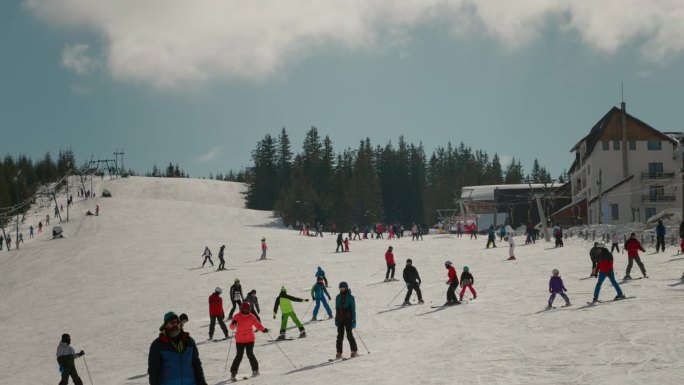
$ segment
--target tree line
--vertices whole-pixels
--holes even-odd
[[[369,138],[359,141],[357,149],[348,148],[337,153],[329,136],[321,137],[317,128],[313,126],[306,134],[300,152],[294,155],[287,131],[284,127],[276,138],[268,133],[257,144],[251,155],[253,164],[239,175],[249,185],[245,195],[247,208],[262,210],[272,210],[289,225],[299,221],[314,224],[318,222],[328,225],[334,223],[345,228],[354,224],[360,225],[379,222],[398,222],[406,226],[414,222],[431,225],[437,221],[437,209],[456,207],[456,200],[464,186],[478,185],[552,182],[550,174],[535,158],[530,173],[526,174],[520,161],[514,158],[504,168],[497,153],[490,157],[485,151],[473,149],[465,144],[440,146],[427,156],[421,142],[417,145],[408,142],[400,135],[395,146],[391,141],[383,146],[373,146]],[[564,172],[558,179],[562,182],[567,177]]]

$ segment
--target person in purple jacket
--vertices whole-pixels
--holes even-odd
[[[550,297],[548,301],[547,309],[551,308],[557,294],[560,294],[566,303],[564,307],[570,306],[571,305],[570,301],[568,297],[564,292],[568,290],[564,286],[562,279],[559,275],[559,269],[553,269],[552,274],[553,274],[549,282],[549,292],[551,293]]]

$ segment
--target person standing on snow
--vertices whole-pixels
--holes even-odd
[[[605,243],[600,242],[596,245],[601,249],[597,265],[598,275],[598,279],[594,291],[594,297],[592,302],[597,304],[602,284],[607,276],[618,294],[613,300],[618,300],[626,298],[621,289],[617,281],[616,281],[613,269],[613,256],[608,249],[605,248]]]
[[[286,288],[282,285],[280,293],[276,299],[274,304],[273,315],[273,319],[276,319],[278,309],[280,306],[282,314],[280,330],[280,334],[276,340],[284,340],[286,337],[286,329],[289,318],[292,318],[293,321],[298,328],[300,332],[299,338],[303,338],[306,337],[305,329],[294,312],[291,301],[300,302],[308,302],[310,299],[303,299],[291,296],[287,294]]]
[[[268,258],[266,257],[267,253],[268,247],[266,243],[266,239],[265,237],[261,239],[261,249],[262,253],[260,259],[261,260],[265,260]]]
[[[236,377],[243,355],[246,349],[248,359],[251,367],[253,377],[259,375],[259,364],[253,352],[255,338],[254,329],[266,333],[270,330],[263,326],[251,312],[249,304],[245,303],[240,305],[240,310],[232,319],[230,325],[230,329],[235,331],[236,355],[230,368],[231,380],[236,381]]]
[[[500,241],[501,242],[506,235],[506,230],[504,225],[502,224],[501,224],[498,230]]]
[[[313,310],[313,316],[311,321],[316,321],[318,312],[322,302],[328,315],[328,318],[332,318],[332,311],[329,306],[327,300],[332,299],[326,288],[324,281],[322,277],[318,277],[316,283],[312,287],[310,293],[311,293],[311,297],[316,303]]]
[[[598,277],[598,273],[597,266],[600,256],[602,252],[602,248],[598,247],[599,243],[600,242],[595,242],[593,247],[590,250],[589,255],[590,253],[590,258],[592,262],[592,270],[590,276],[591,277],[597,278]]]
[[[515,242],[512,234],[509,234],[503,239],[509,243],[509,258],[506,260],[516,260],[514,249],[515,249]]]
[[[82,349],[78,354],[70,345],[71,340],[70,335],[66,333],[62,335],[61,341],[58,345],[56,355],[61,375],[61,380],[58,385],[67,385],[70,377],[75,385],[84,385],[78,374],[74,362],[75,359],[84,355],[85,354]]]
[[[662,219],[658,219],[658,224],[656,227],[656,237],[657,241],[656,246],[656,252],[658,252],[660,247],[660,249],[664,252],[665,248],[665,240],[666,228],[663,223]]]
[[[387,267],[386,276],[384,282],[394,281],[398,280],[394,278],[395,271],[395,267],[396,265],[394,260],[393,247],[389,245],[388,249],[385,254],[385,258]]]
[[[496,248],[495,239],[496,239],[496,235],[495,230],[493,225],[490,225],[489,229],[488,230],[488,238],[486,246],[486,248],[489,248],[490,247],[490,243],[492,244],[493,248]]]
[[[250,312],[256,317],[259,322],[261,322],[261,320],[259,316],[260,310],[257,295],[257,291],[255,290],[251,290],[245,298],[245,303],[248,303],[250,306]]]
[[[195,340],[190,337],[188,333],[181,330],[179,317],[173,312],[167,312],[164,316],[164,323],[160,328],[161,333],[151,344],[148,357],[148,372],[150,385],[180,384],[195,385],[207,385]]]
[[[218,256],[220,262],[217,270],[226,270],[225,267],[224,253],[225,245],[222,245],[220,248]]]
[[[325,286],[326,288],[329,287],[325,272],[324,271],[319,265],[315,274],[316,279],[321,278],[324,280]]]
[[[625,280],[632,279],[630,275],[631,269],[635,261],[640,269],[643,277],[648,278],[646,272],[645,267],[640,258],[639,254],[639,250],[645,253],[645,250],[637,239],[635,233],[631,233],[630,238],[625,242],[623,251],[627,249],[628,257],[628,263],[625,276],[624,277]]]
[[[611,253],[617,250],[618,254],[620,252],[619,245],[619,237],[617,233],[617,231],[613,231],[611,238],[612,245],[611,246]]]
[[[444,306],[448,306],[458,304],[460,303],[456,296],[455,291],[459,284],[459,279],[458,281],[457,273],[451,261],[445,261],[445,267],[448,271],[448,279],[445,283],[448,285],[447,296],[447,301]]]
[[[461,276],[460,283],[461,288],[459,299],[461,302],[465,293],[466,289],[469,289],[473,296],[473,300],[477,298],[477,294],[473,287],[474,282],[474,278],[470,272],[468,266],[464,266]]]
[[[228,318],[232,318],[235,311],[238,306],[244,301],[244,297],[242,291],[240,280],[236,278],[233,285],[230,288],[230,295],[232,306],[231,310],[230,310]]]
[[[420,287],[421,279],[417,270],[412,264],[412,259],[406,259],[406,265],[403,271],[403,279],[406,284],[407,292],[403,305],[410,305],[410,298],[414,289],[417,295],[419,304],[423,304],[422,293]]]
[[[336,296],[336,300],[335,325],[338,331],[336,342],[336,359],[341,359],[343,351],[343,342],[345,331],[350,346],[351,354],[350,358],[358,356],[357,345],[354,337],[352,331],[356,326],[355,300],[347,283],[343,281],[339,285],[339,289],[340,293]]]
[[[336,242],[337,246],[336,249],[336,253],[341,251],[344,252],[343,239],[343,233],[341,232],[340,231],[337,235]]]
[[[210,262],[212,267],[214,266],[213,262],[211,259],[212,254],[208,246],[205,246],[205,249],[202,255],[204,258],[202,265],[203,268],[205,264],[208,260]]]
[[[222,289],[220,287],[216,287],[214,292],[210,295],[208,300],[209,304],[209,313],[210,319],[209,332],[209,336],[208,340],[212,340],[214,335],[215,325],[216,321],[218,321],[220,327],[224,334],[224,339],[228,339],[228,331],[226,326],[223,320],[225,316],[222,303],[222,299],[220,295],[222,293]]]
[[[344,246],[344,252],[348,252],[350,251],[349,248],[349,238],[345,238],[343,242]]]
[[[559,269],[553,269],[551,277],[549,283],[549,291],[551,294],[548,301],[547,310],[553,307],[553,303],[557,294],[560,294],[565,301],[566,302],[564,306],[566,307],[571,305],[570,301],[568,297],[565,293],[567,290],[564,285],[562,279],[559,275]]]

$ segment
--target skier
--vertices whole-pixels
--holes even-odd
[[[385,254],[385,258],[387,266],[386,277],[384,281],[385,282],[394,281],[398,280],[394,278],[395,270],[395,264],[393,252],[393,247],[389,245],[388,249]]]
[[[615,300],[625,299],[626,298],[621,289],[617,281],[616,281],[613,269],[613,256],[608,249],[605,248],[605,244],[600,241],[597,245],[601,250],[598,259],[597,268],[598,272],[598,280],[595,287],[594,296],[592,303],[598,302],[601,286],[607,276],[610,280],[617,293]]]
[[[557,294],[560,294],[565,301],[564,308],[571,305],[570,301],[568,297],[565,293],[567,290],[564,285],[562,279],[559,275],[559,269],[553,269],[551,277],[549,283],[549,291],[551,294],[548,301],[547,310],[553,307],[553,303]]]
[[[159,337],[150,345],[148,360],[149,385],[176,384],[184,384],[207,385],[195,341],[190,337],[188,333],[181,330],[179,317],[173,312],[167,312],[164,316],[164,323],[160,328]]]
[[[212,254],[208,246],[205,246],[205,249],[202,255],[204,258],[202,265],[203,268],[205,264],[208,260],[210,262],[212,267],[214,266],[213,262],[211,259]]]
[[[260,310],[257,295],[257,291],[255,290],[251,290],[245,298],[245,303],[248,303],[250,306],[250,312],[256,317],[259,322],[261,322],[261,320],[259,316]]]
[[[418,227],[415,222],[412,225],[411,229],[412,237],[412,241],[414,241],[418,240]]]
[[[639,254],[639,250],[645,253],[645,250],[637,239],[635,233],[631,233],[629,239],[625,243],[623,248],[627,250],[628,256],[628,263],[626,271],[624,278],[626,280],[632,279],[630,275],[631,269],[635,260],[639,267],[644,278],[648,278],[646,272],[645,267],[640,258]]]
[[[504,238],[509,244],[509,258],[506,260],[516,260],[514,249],[515,249],[515,242],[513,236],[513,234],[509,234]]]
[[[423,304],[422,293],[420,287],[421,279],[417,270],[412,264],[412,259],[406,259],[406,265],[403,271],[403,279],[406,284],[407,292],[403,305],[410,305],[410,298],[413,291],[415,290],[417,295],[419,304]]]
[[[209,332],[209,336],[208,340],[212,340],[214,335],[215,325],[216,321],[218,321],[220,327],[224,333],[224,339],[228,339],[228,331],[226,326],[223,320],[225,316],[222,304],[222,299],[220,295],[222,293],[222,289],[220,287],[216,287],[214,292],[209,297],[209,313],[210,319]]]
[[[293,321],[298,328],[300,332],[299,338],[303,338],[306,337],[305,329],[294,312],[291,301],[300,302],[308,302],[310,299],[302,299],[288,295],[285,286],[282,286],[280,293],[276,299],[274,304],[273,315],[273,319],[276,319],[278,309],[280,306],[282,314],[280,330],[280,334],[277,339],[283,341],[286,337],[286,329],[289,318],[292,318]]]
[[[241,305],[244,300],[244,298],[241,287],[240,280],[236,278],[233,285],[230,288],[230,295],[232,306],[231,310],[230,310],[228,318],[232,318],[237,306]]]
[[[316,237],[318,237],[320,234],[320,237],[323,237],[323,225],[319,222],[318,222],[316,231],[315,236]]]
[[[445,267],[448,271],[448,279],[446,282],[447,285],[449,285],[447,292],[447,301],[444,306],[456,305],[460,303],[456,296],[455,291],[458,286],[459,282],[455,268],[453,266],[451,261],[445,261]]]
[[[562,227],[556,222],[554,227],[553,229],[553,233],[555,240],[555,247],[562,247],[564,246],[562,232]]]
[[[477,294],[473,287],[474,282],[474,278],[470,272],[468,266],[464,266],[463,269],[460,280],[461,291],[460,292],[459,298],[462,302],[466,289],[469,289],[473,296],[473,300],[477,298]]]
[[[591,277],[597,278],[598,277],[598,273],[597,266],[602,250],[602,248],[598,247],[599,243],[600,242],[595,242],[593,247],[590,250],[589,255],[590,253],[590,258],[592,262],[592,268],[590,276]]]
[[[502,240],[503,242],[503,239],[506,235],[506,229],[504,225],[505,224],[501,224],[498,230],[499,234],[500,243]]]
[[[34,236],[34,229],[33,225],[30,225],[29,230],[29,237],[31,240]]]
[[[473,222],[469,226],[470,238],[472,241],[473,237],[476,241],[477,239],[477,233],[478,227],[477,229],[477,224]]]
[[[461,238],[462,236],[462,224],[459,220],[456,224],[456,232],[457,238]]]
[[[316,283],[312,287],[310,291],[312,300],[315,300],[316,303],[313,310],[313,316],[311,321],[316,321],[318,312],[322,302],[328,315],[328,318],[332,318],[332,311],[329,306],[327,300],[331,300],[331,297],[326,289],[324,281],[322,277],[318,277]]]
[[[180,325],[181,332],[182,331],[184,326],[189,320],[189,319],[186,313],[182,313],[179,317]]]
[[[220,262],[217,270],[226,270],[225,267],[224,253],[225,245],[222,245],[220,248],[218,256]]]
[[[493,248],[496,248],[495,240],[496,236],[495,230],[493,225],[490,225],[489,229],[488,230],[488,238],[486,246],[486,248],[489,248],[490,246],[490,242],[493,246]]]
[[[249,304],[245,303],[240,306],[240,310],[232,319],[230,325],[230,329],[235,331],[236,355],[230,368],[231,376],[231,381],[237,381],[236,375],[238,371],[243,355],[246,349],[248,359],[252,370],[252,376],[259,376],[259,371],[258,362],[253,352],[255,340],[254,329],[266,333],[270,330],[263,326],[253,314],[251,314]]]
[[[38,228],[38,233],[42,233],[42,229],[43,227],[42,221],[39,221]]]
[[[665,247],[665,240],[664,240],[666,232],[666,228],[663,223],[662,219],[658,219],[658,224],[656,227],[656,237],[657,241],[656,246],[656,252],[658,252],[660,248],[664,253]]]
[[[81,357],[85,354],[82,349],[78,354],[70,345],[71,340],[70,335],[66,333],[62,335],[61,341],[58,345],[56,355],[61,375],[61,380],[58,385],[67,385],[70,377],[75,385],[82,385],[83,383],[78,374],[74,362],[75,358]]]
[[[351,330],[356,328],[356,323],[355,300],[347,283],[343,281],[339,285],[339,289],[340,293],[336,297],[335,305],[336,303],[335,325],[338,331],[336,342],[336,359],[341,359],[343,350],[342,348],[344,336],[346,331],[348,341],[350,346],[351,354],[350,358],[357,357],[358,355],[356,342]]]
[[[344,246],[344,252],[348,252],[350,251],[349,248],[349,238],[347,238],[349,237],[345,238],[343,242]]]
[[[611,238],[612,244],[611,249],[611,253],[615,250],[617,250],[618,254],[620,252],[619,245],[619,237],[617,233],[617,231],[613,231]]]
[[[341,232],[340,231],[337,235],[336,242],[337,246],[336,249],[336,253],[341,251],[344,252],[343,239],[343,233]]]
[[[266,253],[267,254],[268,247],[266,243],[266,239],[264,236],[261,240],[261,247],[262,253],[260,259],[260,260],[264,260],[267,259]]]
[[[329,287],[327,278],[325,273],[323,269],[319,266],[318,265],[315,275],[316,278],[322,278],[324,281],[326,288]]]
[[[360,240],[362,239],[360,233],[360,229],[358,225],[359,224],[354,224],[353,230],[354,234],[353,240]]]
[[[418,227],[418,231],[417,236],[420,237],[421,242],[423,239],[424,241],[423,237],[422,232],[423,234],[422,227],[419,223]],[[416,240],[418,240],[417,238]]]

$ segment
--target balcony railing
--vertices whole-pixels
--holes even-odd
[[[671,179],[675,177],[675,172],[673,171],[666,171],[664,172],[642,172],[641,174],[641,178],[644,179]]]
[[[642,202],[661,203],[669,202],[673,202],[677,199],[676,198],[674,194],[642,194]]]

